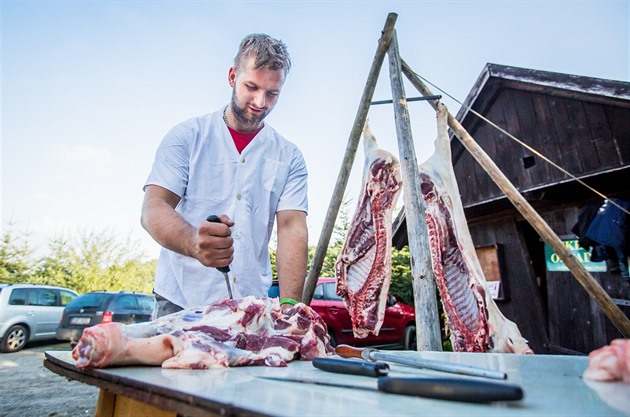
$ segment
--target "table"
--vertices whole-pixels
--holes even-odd
[[[399,354],[477,366],[507,372],[507,383],[521,385],[525,395],[522,401],[479,404],[437,400],[390,394],[375,391],[260,379],[261,376],[300,377],[376,388],[376,379],[362,376],[334,374],[315,369],[309,361],[293,361],[285,368],[255,367],[242,367],[208,370],[187,370],[137,366],[83,370],[76,369],[70,352],[50,351],[45,353],[44,367],[62,376],[100,387],[101,391],[96,410],[96,417],[131,415],[147,415],[153,417],[184,415],[201,416],[415,416],[423,415],[434,416],[630,416],[630,384],[584,381],[581,376],[588,363],[587,357],[548,355],[523,355],[483,353],[422,352],[398,351]],[[455,376],[450,374],[390,364],[390,376]]]

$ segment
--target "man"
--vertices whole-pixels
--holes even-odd
[[[307,254],[307,172],[303,156],[296,146],[281,136],[263,121],[277,102],[291,64],[285,43],[264,34],[253,34],[244,38],[228,74],[228,82],[233,90],[230,104],[216,112],[180,123],[168,132],[157,150],[152,170],[145,185],[141,224],[162,247],[157,267],[154,289],[158,303],[156,318],[186,308],[213,303],[229,297],[224,275],[215,268],[230,266],[229,279],[234,299],[250,296],[266,297],[272,278],[268,247],[275,220],[277,223],[277,248],[276,261],[282,307],[289,308],[301,299],[306,272]],[[205,221],[210,214],[219,215],[220,223]]]

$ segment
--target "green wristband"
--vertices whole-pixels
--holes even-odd
[[[279,304],[280,302],[280,305],[284,304],[288,304],[295,305],[299,302],[291,298],[281,298]]]

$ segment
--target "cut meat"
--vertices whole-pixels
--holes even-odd
[[[139,364],[144,365],[160,365],[165,368],[184,368],[201,369],[234,366],[261,365],[280,367],[294,359],[311,360],[316,357],[325,356],[332,352],[325,323],[311,308],[302,303],[283,311],[277,298],[263,298],[247,297],[240,300],[227,300],[202,308],[192,308],[160,318],[152,322],[127,325],[116,323],[102,324],[85,329],[81,338],[72,353],[78,368],[99,368],[111,366]]]
[[[593,351],[588,355],[589,361],[588,366],[583,375],[585,379],[597,381],[617,381],[630,382],[630,339],[616,339],[611,342],[611,344]]]
[[[366,122],[363,133],[365,160],[361,195],[341,252],[335,264],[337,283],[337,293],[343,298],[352,320],[354,337],[363,339],[371,332],[377,336],[383,322],[391,276],[392,211],[400,193],[402,185],[398,160],[394,155],[378,147],[374,136]]]
[[[433,270],[445,312],[451,340],[454,351],[484,352],[489,351],[533,354],[516,325],[504,317],[489,294],[481,267],[479,263],[465,217],[451,161],[450,145],[447,130],[447,121],[448,111],[444,105],[440,104],[437,111],[438,136],[435,145],[435,152],[429,160],[419,166],[422,196],[426,204],[426,217]]]

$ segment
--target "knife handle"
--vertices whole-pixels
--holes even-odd
[[[358,348],[343,344],[340,344],[335,349],[335,353],[340,356],[346,358],[352,358],[365,359],[361,356],[364,349]]]
[[[446,400],[481,403],[500,401],[522,400],[523,392],[520,386],[511,384],[499,383],[468,379],[440,378],[415,378],[393,377],[383,377],[378,380],[378,390],[390,393],[407,395]]]
[[[206,220],[209,222],[216,223],[221,223],[221,221],[219,217],[215,215],[209,215]],[[215,268],[221,272],[226,273],[230,271],[229,265],[224,267],[217,267]]]
[[[378,377],[386,375],[389,371],[389,365],[383,362],[368,362],[344,359],[328,358],[315,358],[313,361],[313,366],[319,369],[330,372],[345,374],[363,375],[365,376]]]

